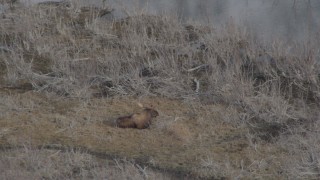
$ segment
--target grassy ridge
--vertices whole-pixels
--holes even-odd
[[[74,0],[69,3],[38,4],[27,8],[19,5],[5,12],[0,20],[0,77],[2,98],[0,120],[0,141],[2,145],[17,146],[27,142],[37,146],[56,143],[69,146],[85,147],[93,151],[99,151],[135,159],[146,158],[150,166],[179,171],[188,172],[200,178],[232,178],[237,177],[276,178],[319,178],[319,113],[320,91],[319,36],[309,40],[287,44],[280,40],[270,40],[267,44],[260,41],[242,27],[231,22],[222,27],[218,28],[193,22],[187,24],[180,21],[177,17],[166,15],[155,16],[138,13],[123,19],[111,19],[112,11],[106,8],[82,7]],[[135,101],[141,101],[160,110],[160,116],[149,131],[122,130],[111,126],[112,119],[118,116],[135,112]],[[16,125],[27,123],[29,128]],[[145,141],[145,146],[141,147],[141,139]],[[121,96],[129,99],[118,100]],[[47,97],[39,99],[45,93]],[[30,90],[38,92],[34,94]]]

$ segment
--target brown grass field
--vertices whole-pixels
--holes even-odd
[[[0,179],[320,179],[320,118],[319,113],[320,101],[320,37],[312,33],[304,42],[287,43],[281,39],[264,42],[232,21],[219,28],[195,22],[183,23],[174,15],[151,16],[138,12],[122,19],[113,19],[107,8],[81,7],[75,0],[68,3],[35,4],[27,8],[18,3],[12,4],[10,9],[1,13],[0,24]],[[159,113],[148,129],[124,129],[113,126],[118,117],[141,111],[138,102],[147,107],[153,106]]]

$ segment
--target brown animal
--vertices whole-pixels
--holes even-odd
[[[157,111],[151,108],[144,108],[144,109],[142,112],[133,114],[129,116],[119,117],[116,121],[116,126],[122,128],[131,128],[144,129],[149,127],[151,123],[151,119],[156,117],[160,114]]]

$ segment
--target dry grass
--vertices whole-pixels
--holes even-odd
[[[315,37],[305,42],[286,44],[279,40],[264,44],[232,22],[221,28],[215,28],[195,22],[183,25],[177,17],[164,15],[154,16],[137,13],[125,19],[111,20],[100,15],[108,9],[79,6],[76,0],[68,4],[41,4],[27,8],[17,5],[3,13],[0,23],[0,146],[9,149],[1,152],[0,166],[11,165],[0,175],[4,178],[47,178],[51,179],[68,178],[125,178],[130,174],[134,174],[133,179],[156,178],[160,172],[163,179],[172,179],[178,176],[204,178],[277,179],[298,178],[319,179],[319,108],[320,97],[319,38]],[[137,101],[147,106],[153,105],[160,114],[149,129],[143,130],[115,128],[112,124],[117,117],[138,111]],[[134,159],[137,164],[125,161],[121,164],[108,165],[105,161],[110,161],[110,157]],[[60,152],[64,148],[82,150]],[[15,175],[14,170],[18,168],[24,169]],[[29,144],[26,149],[20,149],[24,144]]]
[[[47,148],[35,149],[26,145],[18,149],[5,150],[0,153],[0,166],[2,170],[0,174],[1,179],[18,179],[16,180],[24,179],[110,179],[114,180],[119,179],[174,179],[176,177],[167,175],[158,171],[150,170],[145,167],[125,159],[121,160],[117,159],[110,160],[106,159],[100,159],[92,155],[74,150],[66,151],[45,149]]]

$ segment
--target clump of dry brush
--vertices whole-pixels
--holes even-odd
[[[289,136],[301,139],[315,137],[319,122],[320,74],[319,38],[315,37],[309,41],[291,44],[271,40],[265,45],[232,22],[219,29],[193,22],[188,24],[182,23],[177,17],[162,15],[156,16],[137,13],[129,17],[121,19],[112,19],[112,10],[93,7],[81,7],[74,0],[69,3],[40,4],[30,7],[17,7],[2,13],[0,21],[0,65],[3,85],[18,87],[27,83],[36,91],[53,92],[64,96],[79,97],[129,95],[147,94],[182,99],[189,101],[199,101],[204,104],[223,103],[238,111],[230,123],[247,125],[256,139],[271,142],[281,142],[282,138]],[[313,160],[309,163],[303,156],[301,161],[296,158],[291,159],[301,162],[301,167],[296,167],[299,171],[288,171],[288,173],[319,173],[319,152],[315,149],[320,149],[319,145],[314,144],[298,150]],[[293,140],[282,145],[289,149],[296,145]]]
[[[229,24],[221,32],[208,26],[193,24],[188,25],[181,23],[177,17],[167,16],[152,16],[138,13],[128,18],[118,19],[105,18],[112,15],[112,11],[91,7],[81,7],[75,2],[69,3],[49,3],[34,5],[28,8],[22,7],[3,13],[1,21],[1,59],[2,67],[6,72],[7,83],[17,85],[22,82],[30,83],[35,90],[50,91],[70,96],[91,95],[97,95],[110,96],[118,94],[125,94],[129,95],[145,93],[157,94],[177,98],[186,98],[196,93],[200,94],[220,96],[231,100],[235,97],[229,97],[228,92],[236,88],[238,92],[229,96],[243,96],[272,89],[272,85],[280,85],[280,90],[286,98],[299,97],[315,101],[319,96],[317,89],[319,78],[318,57],[316,45],[293,45],[289,48],[279,43],[266,46],[260,44],[248,34],[240,30],[233,24]]]

